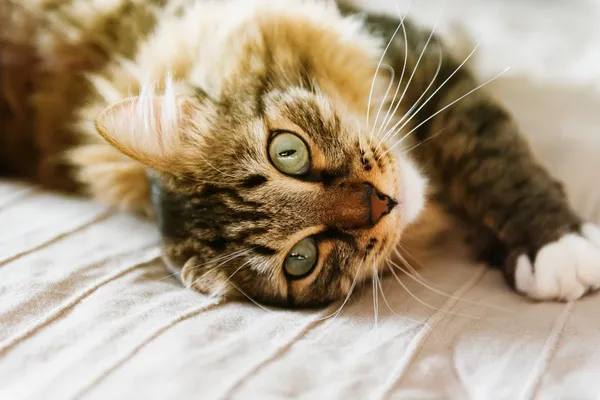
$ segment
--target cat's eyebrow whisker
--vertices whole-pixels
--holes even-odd
[[[232,282],[228,283],[232,286],[242,294],[250,301],[257,306],[263,310],[267,312],[274,312],[274,310],[270,309],[267,307],[261,304],[257,301],[252,298],[236,285]]]
[[[440,73],[443,61],[443,54],[442,47],[438,44],[439,57],[438,58],[438,65],[435,73],[428,85],[425,89],[420,96],[409,109],[400,119],[394,126],[397,126],[407,119],[412,119],[413,115],[413,111],[420,103],[423,98],[433,85]],[[402,128],[394,132],[394,127],[387,131],[386,133],[380,141],[377,147],[377,151],[385,140],[391,135],[395,136],[406,125],[402,125]],[[393,112],[392,117],[394,113],[395,114],[400,105],[399,101],[396,107]],[[384,128],[386,130],[391,118],[390,119]]]
[[[402,25],[403,19],[392,35],[387,44],[380,58],[374,74],[372,80],[368,101],[366,115],[366,122],[367,126],[369,126],[372,98],[374,91],[376,80],[380,69],[386,54],[394,39],[400,29]],[[410,8],[410,2],[409,5]]]
[[[459,101],[492,82],[500,77],[510,69],[510,66],[501,71],[500,73],[484,82],[453,101],[447,105],[443,107],[420,123],[405,135],[395,144],[384,152],[382,154],[378,159],[382,157],[402,142],[406,138],[423,125],[436,116]]]

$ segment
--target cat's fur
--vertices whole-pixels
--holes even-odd
[[[507,112],[482,91],[475,91],[450,107],[443,108],[478,86],[471,74],[452,57],[439,39],[407,21],[373,15],[358,18],[354,9],[327,1],[205,0],[67,0],[28,0],[0,5],[0,171],[25,176],[52,187],[85,191],[98,200],[127,210],[142,210],[154,214],[163,236],[165,260],[180,272],[183,282],[199,291],[232,298],[242,293],[260,302],[291,306],[319,304],[344,297],[357,283],[383,267],[400,242],[425,243],[424,235],[451,221],[467,229],[478,256],[503,268],[508,281],[520,291],[536,299],[575,299],[600,285],[600,229],[583,223],[570,207],[562,188],[534,159]],[[266,147],[274,130],[294,131],[310,146],[312,170],[304,177],[286,177],[270,164]],[[307,235],[316,237],[320,259],[311,274],[300,280],[287,279],[281,266],[292,246]],[[400,204],[380,220],[363,223],[364,196],[375,188]],[[390,37],[394,36],[383,62],[396,70],[394,84],[388,92],[389,68],[378,69],[378,62]],[[402,131],[381,140],[389,128],[404,118],[407,123]],[[401,103],[393,102],[393,95],[405,93]],[[401,137],[410,132],[401,147],[396,145]]]

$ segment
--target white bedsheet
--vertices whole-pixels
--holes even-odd
[[[600,295],[591,296],[574,304],[534,304],[507,290],[499,273],[454,257],[434,262],[422,272],[437,293],[405,277],[401,279],[417,300],[391,278],[382,282],[387,303],[380,297],[378,319],[374,320],[372,289],[367,286],[336,318],[325,319],[334,309],[311,312],[266,311],[251,304],[216,304],[199,294],[184,290],[170,278],[158,258],[157,235],[151,224],[82,200],[58,196],[16,182],[0,182],[0,399],[251,399],[305,398],[310,399],[517,399],[595,399],[600,395]],[[567,185],[578,211],[600,223],[600,143],[600,7],[593,1],[448,0],[441,25],[457,19],[482,44],[475,64],[483,80],[510,65],[512,69],[490,88],[509,106],[535,145],[536,152]],[[413,0],[412,10],[426,24],[436,20],[439,2]],[[393,2],[378,0],[383,6],[393,10]]]

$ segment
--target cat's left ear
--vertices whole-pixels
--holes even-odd
[[[109,106],[100,113],[95,122],[96,130],[113,146],[126,155],[154,169],[166,172],[179,172],[186,154],[204,130],[208,129],[215,114],[214,106],[211,102],[202,100],[194,96],[180,95],[181,96],[140,97],[131,97]]]

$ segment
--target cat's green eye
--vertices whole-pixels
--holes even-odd
[[[316,241],[311,237],[302,240],[295,245],[288,254],[285,260],[284,265],[285,270],[288,275],[293,278],[300,278],[310,273],[317,262],[318,256],[318,251]]]
[[[288,132],[277,133],[272,139],[269,146],[269,156],[272,162],[277,169],[285,174],[294,175],[302,175],[309,171],[310,163],[310,157],[308,147],[302,139],[296,135]]]

